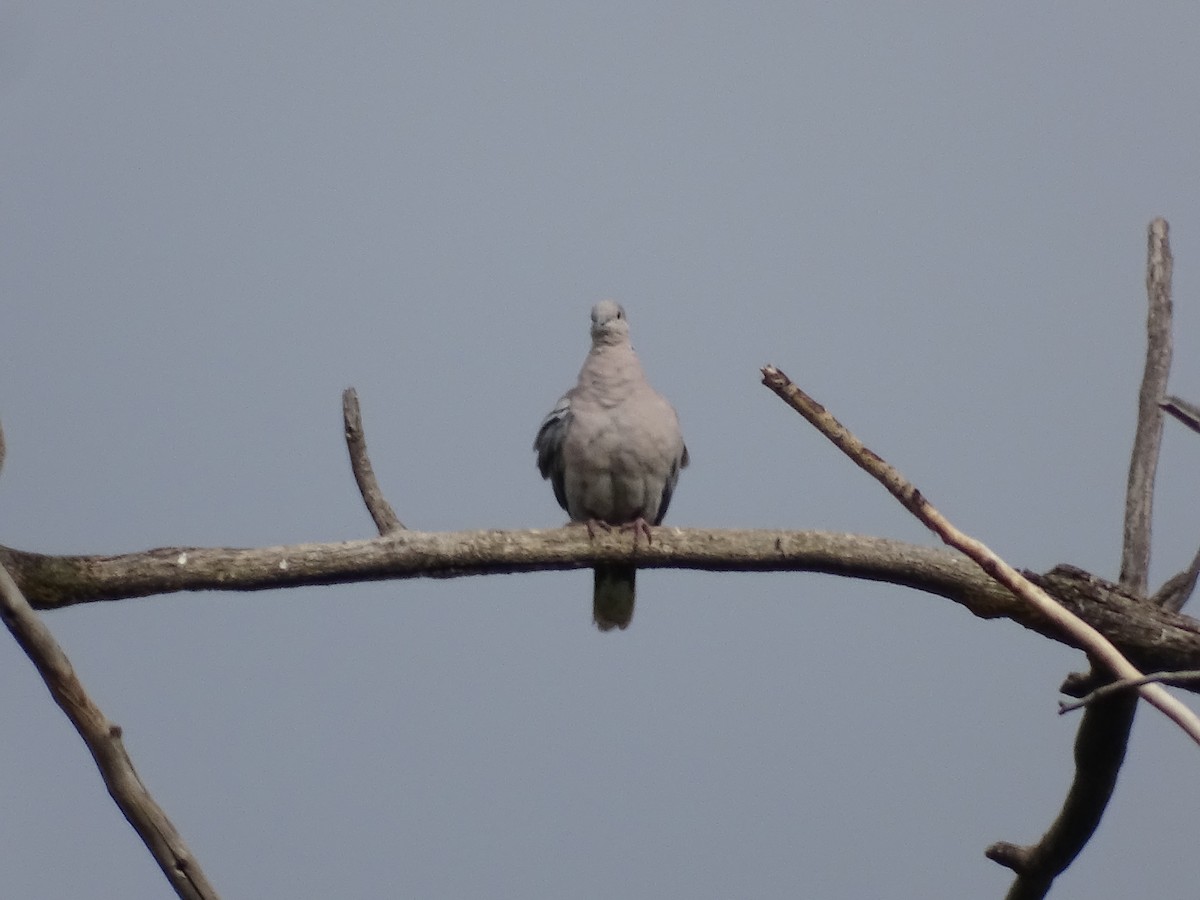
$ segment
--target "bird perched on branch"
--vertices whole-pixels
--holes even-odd
[[[591,536],[597,527],[627,526],[633,529],[635,547],[640,534],[651,540],[649,526],[662,523],[681,469],[690,461],[674,408],[648,384],[630,342],[628,322],[623,308],[613,300],[603,300],[591,310],[591,348],[580,371],[577,384],[562,397],[540,425],[534,444],[540,474],[551,481],[556,499],[573,522],[586,524]],[[628,627],[634,611],[636,567],[627,563],[605,563],[594,567],[593,619],[601,631]]]

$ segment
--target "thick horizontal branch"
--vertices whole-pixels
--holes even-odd
[[[41,609],[186,591],[246,591],[420,577],[442,578],[592,567],[596,562],[633,559],[644,568],[677,568],[708,571],[817,572],[891,583],[947,597],[982,618],[1006,618],[1059,642],[1070,641],[1057,628],[957,552],[875,537],[814,531],[654,529],[650,546],[640,543],[632,554],[627,536],[599,534],[591,541],[582,527],[547,530],[440,532],[407,531],[371,540],[244,549],[210,548],[163,548],[117,556],[47,556],[0,547],[0,561],[10,570],[33,605]],[[1140,669],[1154,671],[1200,668],[1200,622],[1141,602],[1109,582],[1065,565],[1033,580],[1060,603],[1106,636]]]

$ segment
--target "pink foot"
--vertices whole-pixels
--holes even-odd
[[[588,532],[589,538],[594,539],[598,529],[607,532],[611,532],[612,526],[601,520],[593,518],[587,520],[585,524]]]
[[[644,518],[640,516],[632,522],[625,525],[621,526],[622,530],[631,529],[634,533],[634,546],[637,546],[639,536],[644,536],[648,545],[652,545],[652,534],[648,523]]]

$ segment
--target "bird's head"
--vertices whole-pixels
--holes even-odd
[[[591,313],[591,335],[594,345],[614,345],[627,341],[629,337],[629,328],[625,313],[621,305],[612,300],[603,300],[593,307]]]

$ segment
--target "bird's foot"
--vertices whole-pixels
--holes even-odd
[[[621,526],[622,531],[628,529],[633,531],[634,535],[634,545],[636,549],[639,536],[644,536],[648,546],[652,544],[652,536],[650,524],[643,518],[639,516],[634,521]]]
[[[595,539],[597,531],[611,532],[612,526],[600,519],[590,518],[585,523],[588,533],[590,539]]]

